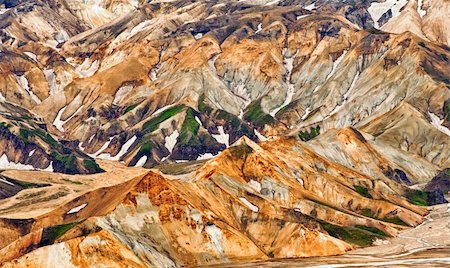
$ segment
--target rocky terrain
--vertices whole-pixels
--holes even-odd
[[[428,213],[426,206],[448,202],[443,197],[449,191],[450,141],[450,33],[446,28],[450,21],[450,3],[446,0],[379,0],[359,1],[316,0],[176,1],[110,0],[0,0],[0,170],[0,264],[6,267],[45,266],[90,267],[103,262],[106,266],[154,267],[189,266],[270,259],[335,255],[398,235],[399,231],[419,225]]]

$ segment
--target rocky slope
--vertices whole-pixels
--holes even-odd
[[[31,260],[38,266],[57,266],[59,260],[69,267],[88,267],[100,262],[116,266],[153,266],[162,267],[339,254],[421,223],[427,212],[422,206],[445,202],[450,162],[450,56],[448,24],[450,8],[447,0],[355,1],[322,0],[170,1],[115,0],[16,0],[0,2],[0,169],[8,169],[0,174],[0,262],[7,266],[28,266]]]
[[[21,231],[21,236],[10,234],[11,239],[16,238],[14,242],[3,244],[2,262],[18,259],[4,266],[23,266],[32,259],[35,265],[53,266],[58,265],[87,267],[91,264],[104,260],[115,265],[156,266],[196,265],[273,258],[318,256],[339,254],[356,247],[370,244],[374,240],[396,235],[399,230],[421,223],[428,210],[408,203],[409,189],[387,178],[373,178],[326,159],[314,153],[308,145],[295,139],[274,139],[258,145],[247,138],[243,138],[215,158],[196,168],[189,164],[177,164],[160,168],[164,174],[156,170],[108,187],[77,191],[68,198],[58,196],[50,208],[30,218],[16,210],[2,221],[2,230]],[[20,193],[3,201],[3,215],[13,207],[26,211],[22,203],[35,197],[30,191],[27,196]],[[53,178],[50,188],[69,179],[83,190],[86,182],[67,177],[61,179]],[[9,176],[19,175],[8,172]],[[65,258],[52,258],[60,255]],[[18,203],[12,199],[24,201]]]

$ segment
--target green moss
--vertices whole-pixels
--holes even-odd
[[[52,152],[50,155],[55,159],[55,161],[62,163],[66,172],[69,173],[73,174],[74,173],[78,173],[78,171],[76,163],[76,157],[72,155],[62,155],[56,152]]]
[[[328,232],[328,234],[339,239],[346,241],[346,242],[360,246],[367,246],[371,245],[374,239],[378,237],[386,236],[384,232],[376,228],[368,227],[364,226],[346,227],[339,226],[330,224],[322,221],[320,221],[321,226]]]
[[[25,189],[35,188],[39,188],[44,187],[51,186],[51,184],[39,183],[35,183],[23,181],[18,180],[7,177],[1,176],[4,179],[8,181]]]
[[[422,41],[419,41],[418,44],[420,46],[426,48],[426,44]]]
[[[208,106],[205,102],[205,96],[206,95],[202,94],[199,99],[198,102],[198,110],[202,113],[210,114],[213,110],[212,108]]]
[[[72,223],[66,224],[47,227],[45,228],[44,229],[42,233],[42,237],[40,241],[39,246],[44,246],[52,244],[59,238],[61,237],[68,231],[76,225],[78,224],[78,222],[74,222]]]
[[[83,165],[89,169],[91,171],[97,171],[99,172],[104,170],[93,160],[89,159],[85,159],[84,161],[83,159]]]
[[[423,206],[427,206],[429,205],[427,199],[428,201],[428,193],[418,190],[412,190],[407,192],[406,196],[409,202],[416,205]]]
[[[397,225],[410,226],[407,224],[402,220],[398,217],[389,218],[387,217],[383,217],[385,218],[381,218],[380,220],[385,222],[392,223]]]
[[[373,214],[372,210],[368,209],[363,209],[360,214],[366,217],[373,218],[375,219],[377,217]]]
[[[356,225],[357,228],[368,231],[368,232],[381,236],[387,236],[385,232],[377,228],[373,227],[366,226],[362,225]]]
[[[139,104],[132,104],[134,105],[130,105],[125,108],[123,114],[125,114],[131,111],[136,108]]]
[[[270,124],[274,122],[274,118],[268,114],[264,113],[261,108],[260,101],[255,101],[250,104],[247,108],[245,113],[244,114],[244,119],[249,122],[251,122],[256,126],[263,126],[267,124]]]
[[[198,139],[196,138],[198,131],[200,127],[199,123],[196,121],[195,116],[195,111],[190,108],[186,110],[186,116],[182,126],[180,135],[179,140],[180,143],[183,144],[193,145],[197,144]]]
[[[155,117],[144,123],[142,130],[147,133],[150,133],[158,129],[160,123],[161,123],[172,117],[180,112],[184,107],[185,106],[176,106],[168,108]]]
[[[306,132],[300,131],[299,134],[298,134],[301,140],[306,142],[320,135],[320,126],[316,126],[318,127],[311,127],[309,133],[307,130]]]
[[[153,147],[153,143],[152,142],[148,142],[146,143],[142,146],[141,147],[138,153],[138,155],[142,156],[147,155],[147,156],[150,155],[151,151]]]
[[[354,185],[356,191],[362,196],[368,198],[373,198],[370,194],[368,189],[365,187],[357,185]]]

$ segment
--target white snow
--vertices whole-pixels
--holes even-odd
[[[28,165],[20,163],[10,162],[6,154],[3,154],[0,158],[0,169],[8,169],[27,170],[32,170],[36,169],[31,165]]]
[[[355,85],[357,80],[359,77],[359,72],[357,72],[351,84],[349,89],[343,96],[342,102],[340,105],[336,105],[336,106],[333,110],[329,115],[328,117],[335,114],[336,113],[341,109],[348,100],[348,98]]]
[[[140,32],[146,27],[152,24],[152,20],[145,20],[137,25],[133,28],[132,29],[129,34],[128,33],[127,39],[129,39],[135,35],[136,34]]]
[[[63,127],[64,124],[71,120],[74,116],[80,112],[83,107],[83,105],[81,105],[70,117],[63,121],[61,118],[63,114],[67,107],[68,106],[63,107],[58,113],[53,123],[53,124],[56,128],[62,132],[64,132],[65,131]]]
[[[30,52],[26,51],[28,52],[24,52],[24,54],[28,56],[30,58],[37,62],[37,57],[34,53]]]
[[[128,151],[129,149],[137,139],[137,136],[135,135],[126,142],[123,145],[119,151],[116,155],[112,157],[109,153],[106,153],[98,155],[97,158],[114,161],[119,161],[123,155],[125,155]],[[112,139],[110,137],[109,143]]]
[[[0,101],[6,101],[6,99],[0,91]]]
[[[390,9],[392,13],[392,18],[393,18],[397,17],[400,13],[401,8],[407,4],[409,0],[387,0],[384,2],[372,2],[370,8],[369,6],[368,11],[373,19],[375,28],[379,29],[380,27],[378,21],[382,16],[385,13]]]
[[[195,119],[200,126],[203,126],[201,121],[198,116],[195,116]]]
[[[296,17],[297,20],[299,20],[306,17],[310,16],[312,14],[304,14],[306,15],[301,15]]]
[[[271,1],[265,4],[266,6],[278,4],[280,1],[281,0],[274,0],[272,1]]]
[[[254,132],[258,139],[263,142],[268,140],[267,137],[266,137],[260,133],[255,129],[254,128]]]
[[[47,81],[49,85],[50,91],[50,95],[54,95],[61,90],[56,80],[56,76],[53,69],[44,69],[43,71]]]
[[[260,192],[262,188],[260,183],[259,182],[254,180],[250,180],[247,184],[253,189],[259,193]]]
[[[33,150],[29,152],[28,156],[30,157],[35,153],[35,149],[33,149]]]
[[[83,204],[73,208],[68,212],[67,213],[67,214],[71,214],[76,213],[80,211],[87,206],[87,203],[85,203]]]
[[[18,83],[30,96],[32,100],[38,104],[42,103],[41,102],[41,101],[33,92],[29,87],[29,83],[25,75],[21,75],[23,76],[15,76],[16,79]]]
[[[303,120],[304,120],[308,117],[311,112],[311,110],[309,106],[305,111],[305,114],[300,118]]]
[[[245,198],[244,197],[240,197],[239,200],[245,204],[248,208],[254,212],[258,212],[259,210],[259,208],[250,202]]]
[[[97,71],[99,69],[100,63],[98,60],[96,60],[92,63],[91,64],[88,58],[86,58],[82,64],[75,68],[76,72],[81,76],[79,77],[90,77],[94,75]]]
[[[443,133],[449,136],[450,136],[450,129],[449,129],[442,125],[442,124],[444,121],[445,120],[441,120],[438,116],[433,113],[429,111],[428,113],[431,119],[431,124],[437,129]]]
[[[284,66],[287,71],[286,78],[285,78],[287,85],[287,91],[285,100],[281,106],[277,108],[270,112],[270,114],[273,118],[276,114],[276,113],[286,106],[290,104],[293,98],[294,94],[294,85],[291,81],[293,66],[294,59],[298,51],[294,55],[288,58],[284,57],[283,64]],[[285,54],[285,51],[282,53]]]
[[[119,88],[116,93],[114,98],[113,103],[114,104],[116,105],[120,103],[127,94],[133,89],[133,85],[127,85]]]
[[[262,31],[262,23],[259,23],[257,27],[257,31],[256,29],[255,33],[256,34]]]
[[[196,160],[205,160],[213,158],[215,156],[211,153],[204,153],[206,154],[201,154],[198,156]]]
[[[196,33],[198,34],[194,35],[194,38],[197,40],[201,39],[203,36],[203,34],[201,33]]]
[[[6,13],[10,8],[5,9],[7,8],[0,8],[0,15]]]
[[[177,138],[179,137],[179,133],[176,129],[171,135],[165,137],[165,146],[170,153],[172,153],[173,149],[175,146],[177,142]]]
[[[305,9],[310,11],[316,8],[315,4],[316,2],[313,3],[307,6],[303,7]]]
[[[337,68],[341,62],[342,62],[344,58],[347,53],[347,50],[344,50],[341,56],[334,61],[333,64],[331,72],[327,75],[326,80],[326,81],[333,76],[337,69]]]
[[[67,41],[70,37],[67,32],[63,29],[59,31],[55,36],[55,40],[59,43],[61,43]]]
[[[0,177],[0,182],[2,182],[8,184],[12,186],[16,186],[14,184]]]
[[[54,171],[53,168],[53,161],[50,161],[50,162],[47,168],[43,169],[42,170],[42,171],[53,172]]]
[[[94,158],[95,158],[103,151],[108,147],[111,142],[113,138],[114,137],[110,137],[108,141],[106,141],[98,151],[92,154],[87,154],[90,156]]]
[[[210,244],[209,244],[212,249],[216,249],[220,254],[223,254],[224,253],[224,249],[222,241],[222,232],[220,228],[213,224],[214,225],[207,225],[205,226],[205,230],[210,237],[211,240]]]
[[[422,18],[423,17],[427,14],[427,11],[422,9],[423,5],[423,0],[418,0],[418,4],[417,11],[418,12],[420,17]]]
[[[226,134],[224,131],[224,130],[223,126],[217,126],[219,134],[212,134],[212,137],[218,141],[216,142],[222,143],[220,144],[225,144],[228,149],[229,145],[229,134]]]
[[[217,73],[216,67],[215,66],[215,62],[220,55],[221,54],[217,54],[215,55],[210,59],[208,60],[208,64],[212,72]]]
[[[135,165],[137,167],[142,167],[147,161],[147,156],[143,155],[145,156],[143,156],[139,159]]]

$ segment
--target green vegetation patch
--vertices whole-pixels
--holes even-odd
[[[339,239],[346,241],[346,242],[360,246],[370,246],[375,238],[382,238],[386,236],[384,232],[376,228],[364,226],[344,227],[335,225],[321,221],[320,222],[321,226],[328,232],[328,234]]]
[[[198,131],[200,127],[199,123],[196,121],[195,116],[195,112],[192,108],[188,108],[186,111],[186,116],[184,122],[183,122],[180,135],[179,140],[181,144],[193,145],[198,144],[198,139],[196,138]]]
[[[251,122],[256,126],[263,126],[267,124],[271,124],[274,123],[274,118],[268,114],[264,113],[261,108],[260,101],[255,101],[250,104],[247,108],[245,113],[244,114],[244,119],[249,122]]]
[[[428,193],[420,190],[411,190],[406,193],[406,197],[410,203],[420,206],[427,206],[429,205],[428,200]]]
[[[163,111],[158,115],[155,117],[144,123],[142,130],[146,133],[150,133],[158,129],[160,123],[161,123],[174,116],[180,112],[185,107],[180,105],[181,106],[177,106],[171,107]]]
[[[78,173],[77,165],[76,161],[76,157],[73,155],[62,155],[56,152],[52,152],[50,155],[57,161],[63,164],[64,168],[67,173]]]
[[[125,108],[123,114],[125,114],[135,109],[139,104],[132,104],[134,105],[130,105]]]
[[[373,198],[370,194],[368,189],[366,187],[357,185],[354,185],[355,190],[362,196],[368,198]]]
[[[42,237],[39,244],[40,247],[53,244],[57,239],[61,237],[68,231],[76,225],[78,224],[78,222],[74,222],[72,223],[66,224],[47,227],[43,229],[42,236]]]
[[[309,133],[307,130],[306,132],[300,131],[298,135],[302,141],[306,141],[304,142],[311,140],[316,137],[320,135],[320,126],[316,126],[318,127],[311,127]]]
[[[408,226],[407,224],[398,217],[387,217],[379,218],[369,209],[364,209],[359,213],[362,215],[366,217],[372,218],[377,220],[395,224],[397,225]]]
[[[425,48],[427,47],[425,43],[426,42],[420,41],[419,40],[418,45]]]

